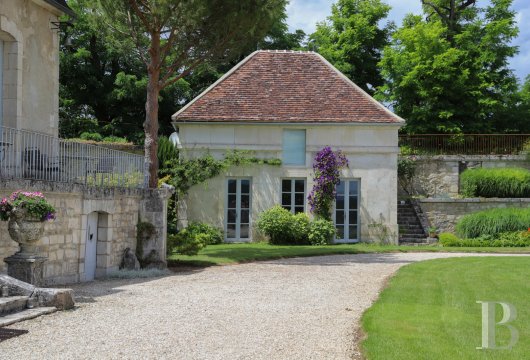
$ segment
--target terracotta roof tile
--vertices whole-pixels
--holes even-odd
[[[280,122],[299,123],[402,123],[403,120],[385,108],[349,80],[322,57],[314,52],[272,51],[257,51],[250,55],[209,88],[172,117],[177,122],[225,122],[270,123]]]

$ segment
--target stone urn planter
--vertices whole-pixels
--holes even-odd
[[[19,244],[21,250],[16,254],[23,255],[36,255],[36,244],[43,235],[45,222],[40,219],[37,219],[28,215],[26,209],[22,208],[14,208],[11,213],[8,223],[8,231],[11,238]]]

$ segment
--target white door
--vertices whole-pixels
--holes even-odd
[[[4,56],[4,43],[1,39],[0,42],[0,127],[3,126],[3,70],[4,66],[3,62]]]
[[[96,256],[97,246],[98,216],[98,212],[93,212],[88,215],[87,220],[86,244],[85,253],[85,281],[89,281],[94,280],[95,276],[96,269],[97,255]]]
[[[336,198],[334,218],[336,227],[336,231],[335,242],[359,242],[359,230],[360,226],[359,215],[359,180],[344,180],[337,186],[336,193]]]
[[[249,241],[250,237],[250,215],[251,193],[250,179],[228,179],[227,186],[227,202],[225,218],[226,220],[226,240],[230,242],[245,241]]]

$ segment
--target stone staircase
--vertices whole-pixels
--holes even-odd
[[[38,307],[38,302],[28,296],[10,296],[6,297],[0,297],[0,328],[21,321],[30,319],[57,311],[57,307]]]
[[[399,245],[422,245],[429,244],[427,236],[418,217],[413,205],[408,201],[404,203],[398,202],[398,223],[400,232],[399,233]]]

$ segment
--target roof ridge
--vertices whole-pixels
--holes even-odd
[[[308,50],[290,50],[270,49],[260,49],[255,52],[264,53],[277,53],[281,54],[283,53],[290,54],[315,54],[316,52]]]

